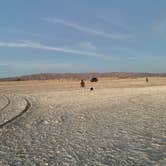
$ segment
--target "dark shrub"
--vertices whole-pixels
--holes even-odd
[[[92,87],[91,86],[90,91],[93,91],[95,89]]]

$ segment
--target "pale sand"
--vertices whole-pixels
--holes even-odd
[[[150,83],[146,83],[144,78],[138,79],[113,79],[103,78],[97,83],[87,83],[85,88],[80,88],[79,81],[66,80],[54,81],[38,81],[16,82],[8,82],[0,83],[0,119],[4,116],[9,122],[0,129],[0,165],[64,165],[94,165],[98,166],[109,165],[161,165],[166,166],[166,78],[149,78]],[[28,103],[24,100],[27,99],[30,104],[26,112],[17,118],[10,122],[11,118],[23,111]],[[10,102],[9,104],[7,100],[3,94],[7,96]],[[93,86],[94,92],[88,89]],[[3,123],[2,119],[0,122]]]

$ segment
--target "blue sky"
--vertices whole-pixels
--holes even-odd
[[[115,71],[136,72],[166,72],[166,9],[166,0],[88,0],[30,0],[26,1],[18,0],[6,0],[0,2],[0,77],[4,77],[36,73],[51,72],[111,72]]]

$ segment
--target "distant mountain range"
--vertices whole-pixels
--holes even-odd
[[[1,78],[0,81],[18,81],[35,80],[43,80],[60,79],[78,79],[76,80],[85,79],[89,79],[93,77],[108,77],[125,78],[130,78],[147,77],[166,77],[166,73],[141,73],[123,72],[112,72],[108,73],[42,73],[38,74],[28,75],[17,77]]]

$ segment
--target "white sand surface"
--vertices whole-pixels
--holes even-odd
[[[1,96],[5,95],[9,97],[12,102],[5,110],[11,117],[10,110],[21,110],[27,105],[25,99],[30,102],[30,106],[26,112],[6,125],[0,128],[0,164],[3,165],[57,165],[82,165],[100,166],[109,165],[131,165],[135,166],[146,165],[166,165],[166,80],[162,79],[152,78],[148,84],[142,79],[129,79],[121,80],[103,79],[99,82],[94,84],[90,83],[86,83],[86,88],[80,89],[78,81],[36,81],[13,83],[0,83],[0,88]],[[0,97],[0,108],[5,107],[5,98]],[[94,92],[88,89],[93,86]],[[0,113],[0,117],[2,117],[3,113]]]

